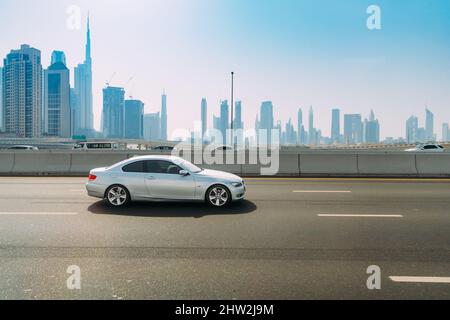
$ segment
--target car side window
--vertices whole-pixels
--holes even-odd
[[[144,161],[139,161],[128,164],[121,169],[125,172],[134,173],[144,173],[145,171]]]
[[[436,149],[436,146],[432,145],[428,145],[423,148],[425,149],[429,149],[427,150],[432,149]]]
[[[179,173],[182,169],[178,166],[173,163],[168,161],[158,160],[149,160],[151,161],[146,161],[146,168],[148,173],[169,174],[179,174]]]

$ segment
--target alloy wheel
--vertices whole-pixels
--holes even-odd
[[[209,202],[214,206],[219,207],[221,207],[227,204],[229,200],[229,196],[228,192],[225,188],[218,186],[211,189],[208,195]]]
[[[124,205],[127,201],[128,200],[128,196],[127,192],[124,188],[119,186],[116,186],[111,188],[108,192],[107,196],[108,202],[114,206],[120,206]]]

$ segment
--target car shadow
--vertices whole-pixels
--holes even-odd
[[[133,202],[125,207],[117,208],[111,206],[105,201],[99,201],[89,206],[88,211],[94,214],[103,215],[117,215],[141,217],[189,217],[200,218],[205,216],[220,215],[235,215],[248,214],[256,211],[257,207],[253,202],[246,200],[242,200],[237,202],[236,202],[227,207],[219,208],[210,207],[204,203],[192,202]]]

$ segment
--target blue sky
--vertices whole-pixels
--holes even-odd
[[[362,113],[365,118],[373,108],[382,125],[382,136],[404,136],[404,121],[413,113],[419,116],[423,126],[426,104],[436,115],[435,131],[440,136],[442,122],[450,122],[450,0],[347,0],[343,1],[325,0],[130,0],[0,0],[0,56],[4,57],[12,48],[18,48],[21,43],[28,43],[42,51],[44,68],[48,66],[52,50],[65,50],[70,68],[83,60],[85,37],[85,21],[80,30],[72,30],[66,27],[68,5],[79,5],[84,20],[89,10],[91,17],[94,75],[94,104],[96,127],[100,126],[101,90],[108,79],[116,72],[111,84],[120,86],[134,78],[127,88],[129,93],[145,102],[147,113],[160,109],[160,94],[165,88],[169,101],[169,130],[182,127],[193,128],[193,122],[199,120],[201,97],[207,97],[209,106],[209,118],[218,113],[219,101],[230,97],[229,72],[236,71],[236,96],[243,101],[244,119],[247,128],[253,125],[262,100],[273,100],[275,108],[275,118],[286,122],[291,116],[295,122],[298,108],[306,110],[312,105],[316,113],[316,124],[327,135],[330,131],[331,108],[340,107],[343,113]],[[367,7],[373,3],[381,7],[383,29],[371,31],[366,28]]]

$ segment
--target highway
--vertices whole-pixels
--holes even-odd
[[[215,209],[196,203],[135,203],[124,209],[110,208],[101,200],[87,197],[84,187],[85,178],[31,177],[0,177],[0,299],[450,299],[450,180],[364,179],[311,179],[255,178],[246,180],[248,191],[247,200],[224,209]],[[381,269],[381,290],[368,290],[367,285],[367,268],[373,264]],[[81,290],[69,290],[66,283],[68,277],[67,268],[74,265],[81,269]]]

